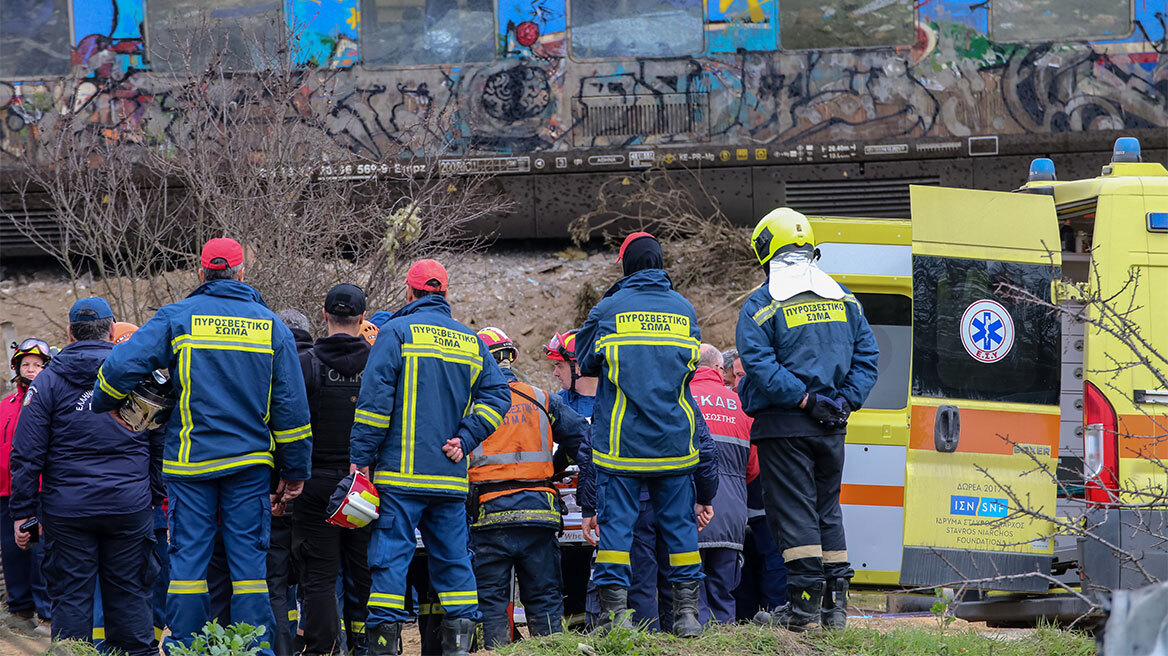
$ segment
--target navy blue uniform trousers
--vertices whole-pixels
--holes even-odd
[[[158,571],[153,552],[155,544],[151,509],[147,508],[135,513],[72,517],[40,516],[44,526],[45,552],[44,572],[52,605],[52,631],[54,639],[93,640],[95,592],[100,574],[102,609],[106,620],[105,643],[107,648],[118,650],[129,656],[144,656],[156,653],[153,643],[152,586]]]
[[[671,582],[701,580],[701,572],[696,519],[694,507],[696,494],[692,474],[651,477],[636,477],[611,474],[599,468],[596,475],[597,503],[597,520],[600,527],[600,540],[594,575],[596,586],[614,585],[628,588],[630,584],[630,553],[634,543],[634,528],[640,512],[640,495],[642,483],[648,488],[656,519],[658,535],[668,550],[669,570],[668,577]]]
[[[539,636],[562,632],[563,605],[560,576],[560,550],[555,528],[520,526],[512,528],[500,527],[473,531],[474,564],[485,645],[490,648],[511,643],[511,624],[507,609],[512,599],[511,588],[514,569],[530,635]]]
[[[32,544],[28,550],[19,549],[15,542],[14,525],[16,518],[12,517],[9,511],[9,496],[2,496],[0,500],[0,555],[8,596],[7,605],[10,613],[30,612],[35,610],[37,615],[44,619],[51,618],[51,609],[46,586],[42,572],[42,560],[43,550],[40,544]]]
[[[180,641],[188,645],[210,618],[210,597],[207,576],[217,533],[221,532],[231,581],[230,617],[233,622],[242,622],[266,629],[259,641],[272,643],[274,618],[268,592],[266,563],[271,531],[270,468],[260,465],[232,471],[222,477],[193,480],[182,477],[168,477],[171,579],[168,590],[168,624],[172,632],[166,643]],[[271,647],[260,650],[267,656],[273,653]]]

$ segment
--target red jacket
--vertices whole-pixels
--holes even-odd
[[[736,393],[726,387],[718,369],[698,368],[689,388],[701,411],[718,450],[719,486],[714,502],[714,518],[699,535],[699,545],[704,548],[721,548],[742,549],[747,521],[746,483],[752,454],[750,438],[751,418],[744,413],[740,399]]]
[[[11,495],[11,482],[10,461],[13,437],[23,401],[24,389],[18,386],[18,391],[7,396],[0,400],[0,497],[6,497]]]

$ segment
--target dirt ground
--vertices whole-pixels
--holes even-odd
[[[454,317],[476,330],[490,325],[503,329],[520,347],[521,355],[515,369],[530,377],[532,383],[553,390],[559,389],[541,349],[554,332],[577,327],[586,314],[577,310],[577,295],[583,286],[590,284],[598,297],[621,276],[620,265],[615,263],[615,251],[606,250],[585,252],[574,248],[558,250],[545,247],[520,250],[509,248],[468,255],[458,270],[452,270],[450,296]],[[22,266],[19,271],[7,272],[0,266],[0,320],[14,323],[17,340],[36,335],[62,347],[67,343],[64,327],[67,311],[76,298],[70,284],[47,263],[43,269]],[[745,292],[760,281],[733,281],[683,290],[696,309],[704,340],[726,350],[733,345],[734,327]],[[370,313],[375,310],[396,308],[369,308]]]

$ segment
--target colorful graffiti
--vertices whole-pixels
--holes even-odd
[[[800,145],[849,141],[873,143],[890,139],[945,139],[989,135],[1050,135],[1064,132],[1168,128],[1168,0],[1132,0],[1131,13],[1103,16],[1104,34],[1012,44],[993,37],[1024,29],[1023,20],[1070,25],[1083,24],[1083,13],[1100,3],[1085,0],[1040,0],[1008,22],[993,9],[1019,0],[992,0],[974,4],[949,0],[875,0],[848,4],[852,16],[880,16],[882,34],[897,34],[907,5],[909,45],[796,50],[779,49],[785,17],[775,0],[706,0],[702,51],[686,56],[630,56],[591,60],[574,53],[566,0],[499,0],[493,19],[435,0],[378,2],[378,11],[394,11],[427,27],[427,39],[441,41],[492,23],[496,55],[491,62],[371,68],[361,64],[361,38],[375,38],[377,26],[361,19],[362,0],[284,0],[279,3],[292,41],[289,57],[297,65],[331,69],[327,87],[306,85],[306,109],[320,113],[333,136],[355,152],[379,158],[435,109],[447,110],[455,122],[443,139],[463,155],[510,155],[647,145],[766,146],[785,151]],[[0,156],[18,156],[33,135],[29,129],[47,109],[64,106],[106,134],[131,138],[149,117],[166,114],[166,82],[150,70],[142,0],[73,0],[70,51],[73,75],[14,78],[3,71],[12,59],[0,59],[0,116]],[[0,0],[5,8],[18,1],[45,34],[58,34],[62,0]],[[257,0],[189,0],[187,4],[214,6],[223,15],[257,6]],[[824,14],[823,29],[839,24],[840,16]],[[626,24],[614,19],[604,29],[620,30]]]

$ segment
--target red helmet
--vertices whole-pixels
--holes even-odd
[[[139,327],[137,325],[127,322],[115,322],[113,325],[113,344],[119,344],[128,340]]]
[[[331,496],[326,511],[328,515],[325,522],[345,528],[361,528],[376,520],[379,515],[379,495],[374,485],[361,472],[355,472],[342,479]]]
[[[575,345],[577,329],[573,329],[563,333],[555,333],[549,341],[544,347],[545,356],[549,359],[559,361],[576,361]]]
[[[19,344],[13,343],[14,353],[10,361],[10,368],[14,371],[19,372],[20,361],[27,355],[38,355],[45,359],[46,365],[52,358],[52,350],[49,345],[45,341],[38,338],[28,338]]]
[[[513,361],[518,357],[518,352],[513,342],[501,329],[493,327],[487,327],[478,331],[478,336],[487,346],[489,350],[495,357],[497,361],[508,360]]]

